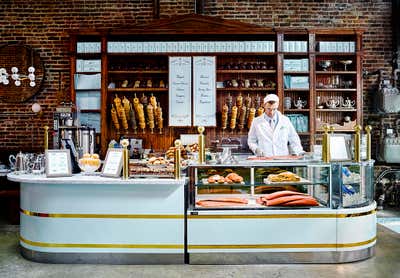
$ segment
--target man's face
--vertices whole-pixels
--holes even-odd
[[[279,102],[268,102],[264,104],[264,109],[267,116],[272,117],[274,116],[278,108],[279,104]]]

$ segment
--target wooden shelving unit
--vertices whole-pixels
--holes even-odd
[[[101,148],[103,156],[110,140],[125,136],[144,139],[144,147],[162,150],[166,150],[181,133],[197,133],[196,127],[168,127],[168,120],[169,102],[169,84],[168,57],[173,56],[216,56],[216,70],[217,126],[206,128],[207,146],[213,140],[225,137],[239,137],[246,136],[248,130],[247,126],[241,129],[230,130],[229,126],[224,132],[221,128],[221,110],[230,95],[235,103],[238,96],[251,97],[252,103],[270,93],[277,93],[281,100],[280,109],[283,113],[304,115],[308,120],[307,131],[298,132],[304,141],[311,145],[315,143],[315,137],[318,133],[316,126],[316,119],[331,124],[339,124],[344,116],[348,116],[358,124],[362,124],[362,30],[350,29],[271,29],[239,22],[197,15],[191,15],[159,20],[152,23],[126,29],[94,30],[82,30],[71,34],[71,91],[72,99],[76,99],[77,91],[74,86],[77,59],[101,59],[101,107],[98,111],[101,115]],[[107,44],[111,41],[123,41],[132,42],[148,41],[273,41],[275,45],[274,51],[258,52],[192,52],[168,51],[157,53],[139,53],[127,52],[109,53]],[[120,97],[126,96],[131,102],[133,96],[155,96],[163,109],[164,124],[161,136],[157,131],[151,134],[149,130],[135,134],[131,130],[116,132],[111,120],[110,111],[113,98],[116,94]],[[332,51],[320,52],[320,42],[354,42],[354,51],[344,52]],[[83,41],[101,41],[101,53],[77,53],[76,44]],[[308,88],[285,88],[285,76],[308,78]],[[354,108],[329,109],[325,104],[330,99],[354,102]],[[307,60],[307,68],[292,70],[284,69],[284,61],[289,60]],[[307,103],[300,110],[292,104],[291,109],[284,109],[283,103],[284,97],[290,97],[292,101],[303,100]],[[287,42],[292,45],[301,42],[306,46],[306,51],[287,50]],[[146,82],[151,79],[154,87],[148,88],[142,84],[139,88],[133,87],[135,81]],[[325,60],[331,61],[331,66],[323,69],[320,62]],[[225,86],[231,81],[238,82],[238,86]],[[340,61],[351,60],[351,64],[344,66]],[[158,88],[159,81],[164,81],[165,88]],[[125,80],[129,83],[129,87],[120,86]],[[109,88],[110,83],[114,83],[115,88]],[[342,130],[339,132],[349,132],[352,130]],[[308,151],[311,146],[305,146]]]

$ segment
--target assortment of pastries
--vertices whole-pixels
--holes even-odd
[[[268,180],[272,182],[294,182],[299,181],[301,180],[300,176],[288,171],[287,171],[276,174],[269,174],[268,176]]]

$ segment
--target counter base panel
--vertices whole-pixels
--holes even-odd
[[[151,253],[153,254],[139,253],[82,253],[68,253],[64,252],[60,253],[48,252],[43,252],[31,250],[20,245],[21,254],[28,260],[43,263],[68,264],[184,264],[184,254],[159,254]]]
[[[300,263],[342,263],[359,261],[372,257],[375,253],[375,246],[371,246],[365,249],[350,251],[342,251],[312,252],[272,252],[264,253],[260,252],[254,253],[204,253],[202,254],[198,253],[189,255],[189,263],[192,264],[249,264],[277,264]]]

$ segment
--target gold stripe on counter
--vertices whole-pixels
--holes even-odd
[[[185,245],[181,244],[103,244],[81,243],[49,243],[32,241],[24,238],[20,235],[20,241],[32,246],[42,247],[59,248],[119,248],[142,249],[183,249]]]
[[[282,219],[289,218],[344,218],[357,217],[364,216],[376,213],[376,209],[366,212],[359,213],[345,214],[332,214],[334,213],[328,214],[267,214],[269,215],[263,214],[258,214],[238,215],[188,215],[188,219],[234,219],[257,218],[284,218]]]
[[[377,237],[376,236],[371,239],[365,241],[352,243],[323,243],[317,244],[319,243],[311,244],[251,244],[229,245],[188,245],[188,249],[277,249],[300,248],[335,248],[354,247],[366,245],[371,243],[375,241]]]
[[[169,215],[147,214],[73,214],[55,213],[57,214],[51,213],[46,213],[32,212],[24,209],[20,209],[20,212],[26,215],[31,216],[53,218],[100,218],[123,219],[125,218],[130,219],[183,219],[185,215]]]

